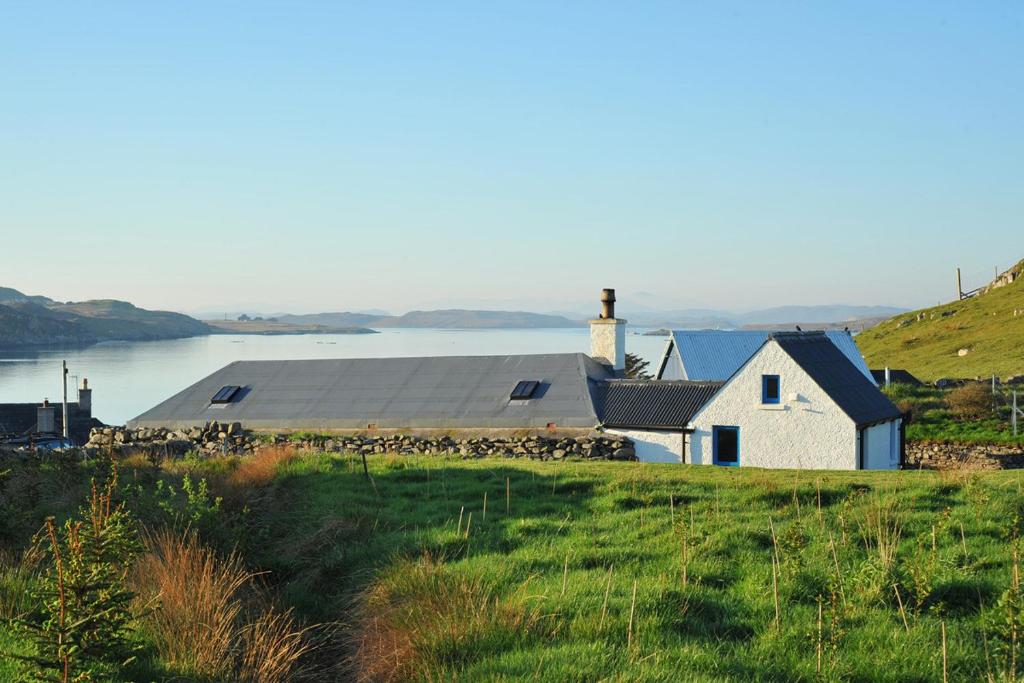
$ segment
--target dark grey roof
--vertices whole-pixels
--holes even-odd
[[[211,420],[241,422],[248,428],[266,430],[312,430],[386,428],[544,428],[551,422],[559,427],[592,428],[598,423],[594,394],[599,383],[612,377],[608,369],[583,354],[548,354],[544,355],[471,356],[321,360],[239,361],[222,368],[129,422],[129,427],[182,427],[199,425]],[[530,400],[510,401],[511,390],[522,380],[538,380],[542,384]],[[224,386],[241,386],[235,400],[223,405],[211,405],[211,398]]]
[[[803,369],[859,427],[900,417],[902,412],[852,363],[823,333],[805,332],[801,333],[776,333],[771,336],[790,357]]]
[[[603,425],[611,427],[649,428],[665,428],[680,429],[686,426],[694,415],[724,383],[711,382],[644,380],[614,380],[602,384],[599,391]]]
[[[891,383],[905,384],[915,386],[921,386],[923,383],[908,371],[904,369],[898,369],[890,368],[889,370]],[[871,373],[875,380],[880,386],[885,384],[885,369],[872,369]]]

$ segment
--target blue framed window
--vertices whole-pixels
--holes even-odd
[[[781,399],[781,384],[779,375],[762,375],[762,404],[779,404]]]
[[[713,464],[727,466],[740,466],[740,451],[739,426],[712,426],[713,444]]]

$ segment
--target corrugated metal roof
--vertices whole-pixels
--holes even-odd
[[[899,409],[844,356],[834,343],[829,343],[824,334],[790,333],[786,334],[775,334],[771,336],[780,346],[836,403],[858,426],[894,419],[901,416]]]
[[[544,428],[549,422],[561,427],[592,428],[599,422],[593,396],[598,382],[612,377],[606,368],[583,354],[547,354],[543,355],[478,356],[361,359],[261,361],[239,361],[226,366],[130,421],[130,427],[182,427],[200,425],[210,420],[242,422],[248,428],[274,430],[366,429],[371,423],[381,428]],[[531,400],[510,401],[510,393],[520,380],[535,380],[543,382]],[[211,405],[211,398],[224,386],[240,385],[239,398],[223,405]]]
[[[601,384],[599,404],[602,408],[602,424],[611,427],[653,428],[666,428],[681,429],[687,425],[692,417],[710,398],[722,386],[722,382],[667,381],[656,380],[615,380]]]
[[[696,381],[724,381],[731,377],[764,343],[772,332],[764,330],[681,330],[672,332],[673,350],[682,365],[684,379]],[[852,336],[845,331],[831,330],[823,333],[851,363],[874,385],[874,380]]]

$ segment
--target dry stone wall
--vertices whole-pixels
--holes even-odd
[[[176,430],[160,429],[128,429],[117,427],[94,429],[85,448],[98,452],[111,449],[124,453],[136,452],[155,455],[180,456],[191,451],[209,455],[250,454],[267,445],[291,444],[300,449],[371,454],[449,455],[474,458],[490,456],[544,460],[578,459],[597,460],[637,460],[634,444],[627,437],[587,436],[461,436],[455,435],[423,436],[406,434],[314,435],[276,435],[258,434],[245,430],[241,424],[212,422],[200,427]]]
[[[922,441],[916,442],[908,441],[906,445],[906,458],[905,469],[976,469],[980,470],[1019,469],[1024,468],[1024,445],[989,445]]]

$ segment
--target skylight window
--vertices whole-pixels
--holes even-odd
[[[519,381],[513,390],[510,395],[510,400],[527,400],[531,398],[539,386],[540,382],[531,380],[526,380],[522,381]]]
[[[226,404],[231,402],[238,392],[240,388],[239,386],[230,385],[222,387],[211,399],[211,404]]]

